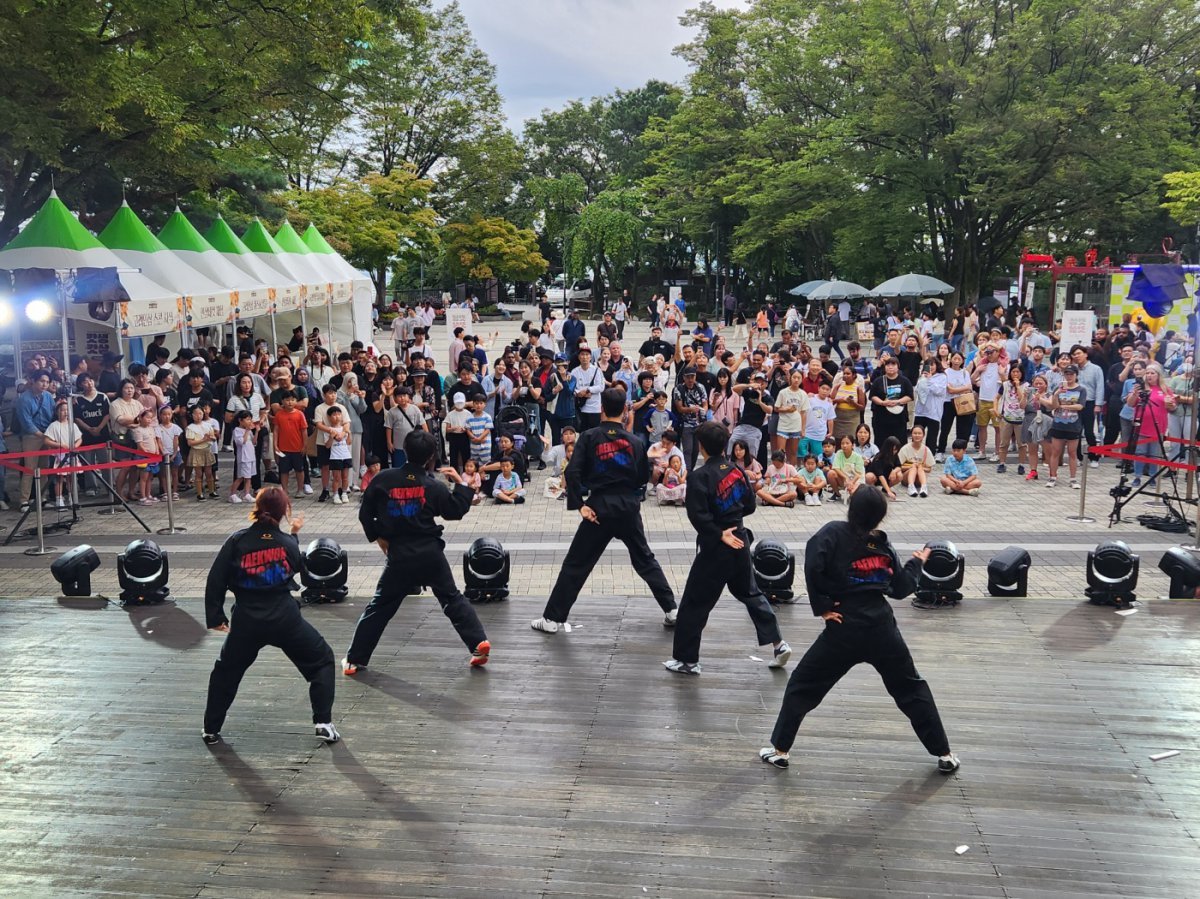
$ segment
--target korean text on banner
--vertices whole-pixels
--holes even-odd
[[[464,329],[464,334],[471,334],[472,316],[470,308],[446,307],[445,312],[448,346],[454,341],[454,331],[460,327]]]
[[[1087,347],[1091,346],[1093,334],[1095,330],[1095,313],[1091,310],[1065,310],[1062,315],[1061,345],[1066,350],[1078,344]]]

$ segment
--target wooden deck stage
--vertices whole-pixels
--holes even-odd
[[[277,651],[266,651],[248,675],[225,728],[226,744],[209,749],[198,739],[206,679],[221,639],[204,631],[199,601],[135,612],[51,599],[0,600],[4,740],[0,746],[0,894],[7,897],[558,896],[686,897],[783,896],[1195,897],[1200,894],[1199,603],[1150,601],[1129,617],[1078,603],[1043,600],[975,601],[944,615],[896,607],[919,667],[931,683],[963,767],[957,776],[940,777],[870,669],[857,668],[803,726],[788,773],[766,767],[755,758],[774,721],[786,675],[767,670],[742,607],[728,598],[719,603],[706,636],[701,678],[665,673],[671,640],[652,601],[583,597],[574,612],[575,631],[550,637],[528,629],[542,602],[528,597],[479,609],[496,649],[486,671],[467,670],[465,651],[429,597],[408,601],[393,621],[370,672],[356,681],[339,676],[335,716],[345,741],[330,748],[312,738],[304,683]],[[341,657],[362,604],[307,610]],[[818,629],[806,605],[780,610],[785,635],[801,653]],[[1171,748],[1183,754],[1155,763],[1148,756]]]

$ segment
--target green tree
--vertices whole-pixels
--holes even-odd
[[[1165,174],[1163,180],[1166,186],[1166,200],[1162,205],[1175,220],[1185,225],[1200,225],[1200,171],[1179,171]]]
[[[603,271],[606,283],[615,287],[626,267],[636,265],[644,250],[649,219],[644,196],[640,190],[628,188],[612,188],[604,191],[583,209],[571,233],[569,257],[572,271],[579,272],[594,264],[598,275]]]
[[[117,205],[122,179],[134,179],[147,199],[167,198],[218,182],[229,170],[251,170],[258,154],[242,140],[249,125],[321,88],[314,81],[295,78],[297,59],[311,72],[334,73],[348,70],[358,38],[396,4],[313,0],[225,0],[221,3],[195,3],[188,0],[130,0],[120,3],[88,3],[71,0],[0,0],[0,78],[6,86],[0,99],[0,205],[0,244],[7,241],[48,195],[52,179],[62,196],[86,215],[95,211],[98,202]]]
[[[864,235],[910,235],[913,214],[923,218],[923,245],[937,273],[974,298],[989,273],[1010,260],[1027,232],[1074,224],[1102,214],[1136,218],[1153,214],[1160,176],[1192,153],[1188,115],[1200,53],[1200,21],[1193,0],[1135,0],[1117,5],[1094,0],[911,0],[827,0],[815,6],[802,0],[757,0],[746,15],[744,58],[748,86],[763,115],[762,136],[751,149],[793,156],[836,182],[845,178],[856,196],[843,202]],[[873,208],[869,201],[883,190],[889,200]]]
[[[441,233],[445,270],[453,279],[484,281],[496,279],[503,283],[534,280],[546,271],[548,263],[538,250],[537,235],[530,229],[522,229],[503,219],[477,217],[467,222],[453,222],[444,226]]]
[[[340,181],[329,187],[309,191],[293,190],[286,195],[293,216],[300,225],[312,221],[336,249],[355,265],[370,272],[376,289],[377,302],[383,303],[389,265],[403,247],[416,247],[430,251],[436,248],[438,235],[436,215],[427,202],[433,182],[418,177],[410,168],[399,168],[386,175],[372,173],[357,181]]]

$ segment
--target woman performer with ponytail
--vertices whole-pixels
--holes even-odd
[[[884,532],[877,529],[887,513],[888,501],[878,490],[857,490],[850,499],[847,522],[829,522],[806,543],[805,576],[813,613],[826,621],[824,629],[791,674],[772,736],[772,745],[759,751],[761,760],[778,768],[788,768],[788,754],[804,716],[817,707],[832,687],[856,664],[869,663],[879,672],[890,695],[909,720],[928,753],[938,758],[937,769],[947,775],[959,769],[959,760],[952,752],[930,689],[918,672],[885,597],[902,598],[914,591],[929,550],[921,549],[902,567]]]
[[[339,735],[331,720],[334,695],[334,654],[325,640],[303,616],[292,592],[296,587],[292,579],[301,571],[302,559],[296,536],[303,524],[303,516],[291,517],[289,534],[279,528],[284,518],[290,516],[290,502],[284,490],[269,486],[258,491],[250,518],[252,525],[229,536],[219,553],[207,579],[205,598],[207,627],[227,635],[210,677],[202,738],[209,745],[220,742],[220,731],[244,675],[264,646],[278,646],[308,681],[316,736],[327,743],[338,742]],[[231,619],[224,614],[225,591],[232,591],[235,598]]]

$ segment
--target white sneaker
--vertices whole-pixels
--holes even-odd
[[[1099,461],[1094,459],[1089,462],[1089,468],[1095,469],[1099,467]]]
[[[331,501],[334,504],[343,504],[340,492],[338,492],[333,494]]]
[[[254,494],[248,491],[243,495],[243,501],[247,503],[254,503],[255,499]]]
[[[968,495],[973,496],[978,496],[980,492],[980,488],[972,488],[968,491]]]
[[[1056,478],[1051,477],[1046,480],[1045,485],[1048,488],[1052,488],[1056,486]]]
[[[55,498],[54,505],[56,509],[62,509],[66,508],[66,504],[63,497],[60,496]]]
[[[313,490],[310,484],[306,483],[303,486],[303,491],[304,495],[313,495]]]
[[[917,488],[914,484],[908,486],[908,495],[911,497],[915,497],[919,494]]]
[[[816,507],[822,506],[822,502],[821,498],[819,494],[812,494],[812,505]]]
[[[339,741],[340,735],[332,723],[319,723],[314,726],[316,736],[324,742],[328,744],[332,744]]]
[[[665,613],[663,624],[664,628],[672,628],[677,624],[678,609],[673,609]]]
[[[945,494],[950,495],[954,493],[954,492],[953,488],[949,487],[943,487],[943,490]]]
[[[945,459],[945,454],[939,452],[939,453],[935,454],[935,462],[941,464],[939,463],[944,463]]]
[[[238,494],[234,493],[229,496],[229,502],[232,504],[241,504],[243,501],[241,497]]]
[[[543,617],[532,621],[531,624],[532,629],[538,630],[550,634],[557,633],[560,627],[558,622],[551,621]]]
[[[994,463],[998,463],[999,459],[998,455],[992,454],[988,459],[989,462]]]
[[[919,488],[918,495],[922,497],[928,497],[928,492],[927,487],[923,485]]]
[[[1071,478],[1069,484],[1072,489],[1081,489],[1081,486],[1077,478]]]
[[[790,645],[785,641],[774,649],[772,660],[768,662],[768,667],[774,669],[783,668],[790,659],[792,652]]]

